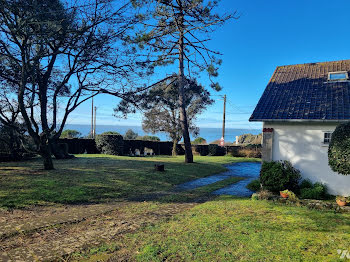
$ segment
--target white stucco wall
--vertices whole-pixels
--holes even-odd
[[[336,195],[350,196],[350,176],[344,176],[332,171],[328,165],[328,154],[327,156],[328,145],[323,144],[324,131],[334,131],[338,123],[315,123],[309,122],[291,123],[285,122],[281,123],[269,122],[264,122],[264,128],[273,128],[274,130],[273,134],[272,159],[275,160],[289,160],[293,165],[293,166],[301,171],[303,178],[308,178],[314,182],[318,181],[323,183],[328,187],[329,193]]]

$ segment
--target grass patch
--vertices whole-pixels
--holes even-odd
[[[222,188],[238,182],[239,181],[243,180],[245,178],[237,177],[231,177],[224,180],[219,181],[212,184],[200,187],[193,190],[187,190],[176,194],[172,194],[168,196],[163,197],[158,200],[161,202],[190,202],[197,199],[205,197],[207,198],[209,197],[213,198],[212,192]]]
[[[280,206],[266,201],[253,201],[245,199],[223,196],[194,208],[170,220],[144,229],[135,234],[130,234],[126,236],[124,243],[134,260],[141,261],[284,261],[341,261],[337,249],[347,250],[350,248],[350,213],[341,214],[328,211],[317,211],[299,207]]]
[[[19,208],[35,204],[41,204],[45,205],[54,203],[71,204],[104,202],[112,200],[125,200],[158,191],[169,191],[176,185],[198,178],[226,171],[224,164],[246,161],[258,161],[255,159],[235,158],[228,156],[219,157],[201,156],[195,157],[196,164],[184,164],[184,156],[172,157],[168,156],[152,157],[131,157],[100,155],[78,155],[76,159],[54,161],[56,170],[47,171],[42,169],[42,159],[35,159],[30,161],[20,162],[0,163],[0,208]],[[155,172],[154,163],[165,163],[166,172]]]
[[[83,261],[87,262],[98,261],[106,261],[113,255],[111,254],[119,249],[118,245],[113,243],[107,244],[108,243],[104,243],[97,247],[87,248],[87,249],[80,252],[73,253],[72,255],[67,258],[66,257],[67,261]]]

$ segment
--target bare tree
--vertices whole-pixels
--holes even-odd
[[[177,62],[178,72],[180,116],[181,124],[185,146],[185,162],[192,163],[193,161],[189,132],[189,128],[184,100],[184,86],[186,76],[205,71],[208,73],[211,85],[216,90],[220,90],[220,85],[211,78],[218,76],[217,67],[222,61],[216,58],[220,53],[216,51],[209,49],[206,44],[210,39],[209,34],[213,32],[216,27],[222,25],[228,20],[232,18],[237,19],[236,13],[220,15],[215,13],[214,10],[218,5],[218,1],[192,0],[134,0],[134,5],[143,5],[148,7],[144,17],[143,23],[144,27],[140,31],[136,39],[139,44],[150,49],[145,53],[149,54],[151,60],[157,65],[168,65]]]
[[[19,118],[20,114],[19,106],[16,99],[12,98],[10,94],[14,93],[14,87],[10,85],[4,85],[0,81],[0,144],[2,151],[7,151],[11,155],[11,159],[18,160],[22,157],[21,155],[26,151],[23,145],[27,145],[29,141],[25,134],[26,134],[26,129],[24,124],[20,122]]]
[[[84,102],[101,93],[110,93],[123,99],[139,90],[131,85],[147,71],[144,63],[138,63],[135,49],[128,43],[133,26],[137,23],[138,19],[133,8],[130,13],[131,2],[127,1],[100,0],[72,1],[63,2],[59,0],[40,1],[36,0],[0,0],[0,88],[8,91],[1,97],[6,103],[0,105],[0,122],[7,125],[11,125],[10,117],[24,122],[28,133],[35,142],[37,152],[43,157],[45,169],[53,169],[52,152],[57,159],[66,157],[57,145],[57,141],[61,134],[70,113]]]

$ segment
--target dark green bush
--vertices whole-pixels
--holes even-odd
[[[312,184],[310,181],[311,185],[312,186],[306,187],[304,187],[300,189],[300,197],[306,199],[319,199],[319,200],[327,198],[327,190],[326,186],[321,183],[317,182],[318,183]],[[303,185],[306,186],[306,184]]]
[[[63,154],[68,155],[69,153],[69,148],[67,143],[59,143],[58,145],[60,149],[63,153]]]
[[[77,138],[81,137],[82,134],[80,132],[76,130],[75,130],[68,129],[64,130],[61,134],[60,138],[67,138],[71,139],[73,138]]]
[[[192,141],[193,146],[194,145],[198,145],[207,144],[207,142],[204,138],[200,137],[198,137]]]
[[[123,137],[120,135],[108,135],[102,134],[104,135],[97,135],[95,139],[96,145],[98,149],[102,154],[117,155],[123,155],[123,143],[124,145]]]
[[[350,122],[339,124],[333,133],[331,139],[328,150],[328,159],[329,165],[333,171],[345,175],[350,175]]]
[[[176,154],[179,155],[184,155],[185,154],[185,150],[183,145],[179,144],[178,144],[176,148]]]
[[[107,131],[105,132],[104,132],[100,135],[120,135],[120,133],[116,131]]]
[[[134,132],[132,129],[128,129],[130,130],[127,130],[124,136],[124,139],[127,140],[134,140],[138,138],[138,133]]]
[[[260,181],[261,180],[257,179],[252,181],[245,187],[248,189],[255,192],[259,191],[261,188]]]
[[[36,147],[33,139],[26,134],[26,129],[24,124],[14,123],[9,126],[2,125],[0,121],[0,153],[2,156],[2,161],[15,161],[27,158],[29,148],[29,151],[35,151]]]
[[[225,148],[220,146],[216,144],[211,144],[208,146],[209,154],[209,155],[214,156],[221,156],[225,155],[226,151],[225,153]]]
[[[140,140],[149,141],[160,141],[160,138],[156,136],[152,136],[146,135],[142,137],[140,137]]]
[[[299,186],[299,182],[301,178],[300,171],[296,169],[292,166],[290,162],[286,161],[273,161],[271,162],[263,162],[260,173],[260,183],[262,184],[263,188],[273,192],[281,191],[287,189],[293,191],[297,191]]]
[[[313,183],[308,179],[303,179],[305,180],[301,180],[303,181],[301,182],[299,187],[301,188],[299,189],[307,188],[311,188],[313,187]]]
[[[209,146],[207,145],[196,145],[194,146],[195,150],[195,153],[199,153],[199,155],[203,156],[207,156],[209,153]]]
[[[208,148],[209,154],[209,155],[214,156],[216,155],[218,150],[219,146],[215,144],[209,144]]]

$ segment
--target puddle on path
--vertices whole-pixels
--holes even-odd
[[[213,194],[220,195],[232,195],[245,197],[250,196],[253,192],[247,189],[246,186],[248,184],[253,180],[258,178],[261,166],[261,163],[257,162],[243,162],[239,163],[236,163],[224,166],[229,170],[223,173],[198,179],[182,184],[177,187],[180,190],[190,190],[195,189],[199,187],[204,186],[235,176],[247,178],[236,183],[218,190],[214,191]]]

